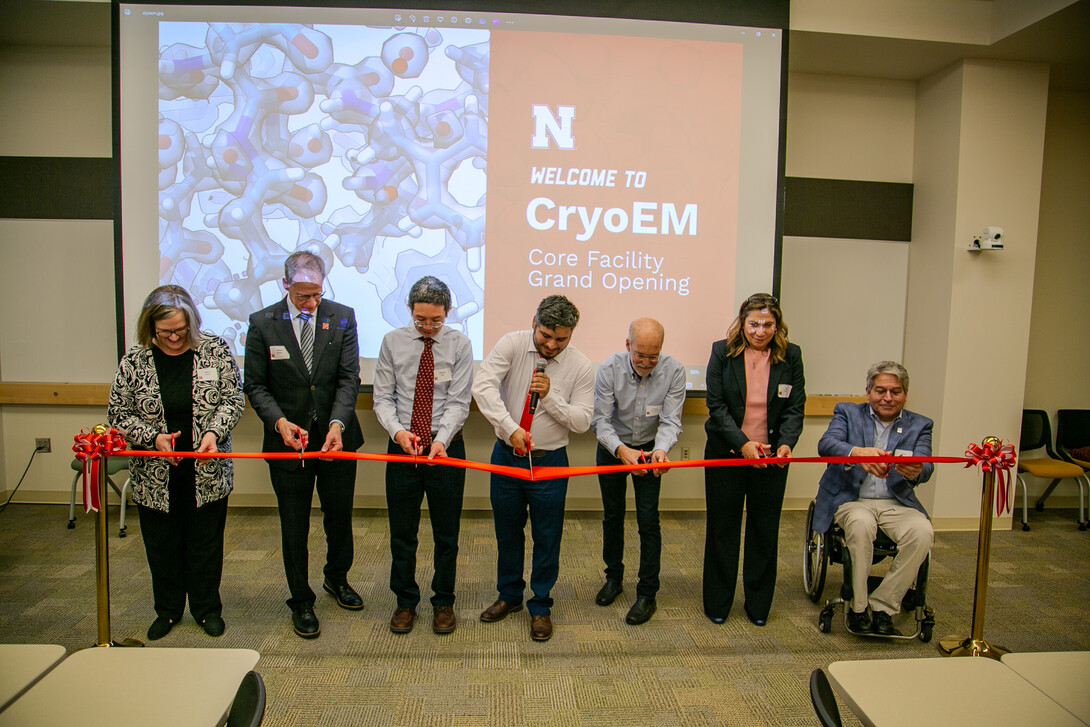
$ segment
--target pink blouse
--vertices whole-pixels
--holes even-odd
[[[745,410],[741,430],[749,440],[768,445],[767,395],[770,370],[770,350],[760,351],[748,347],[743,351],[746,379],[746,395]]]

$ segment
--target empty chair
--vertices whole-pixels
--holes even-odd
[[[107,483],[120,498],[119,538],[126,538],[126,499],[130,482],[128,477],[120,488],[112,478],[112,476],[128,468],[128,457],[113,456],[105,458],[107,465]],[[75,472],[71,487],[69,517],[67,525],[68,529],[73,529],[75,525],[75,506],[77,486],[81,480],[83,465],[79,459],[73,458],[70,466]]]
[[[1061,458],[1078,465],[1084,469],[1083,479],[1090,489],[1090,480],[1087,476],[1086,471],[1090,470],[1090,409],[1060,409],[1057,414],[1058,419],[1056,437],[1057,450]],[[1082,525],[1079,529],[1084,529],[1090,520],[1090,498],[1085,505],[1087,509],[1082,511]]]
[[[841,727],[841,721],[838,708],[833,690],[823,669],[819,667],[813,670],[811,674],[809,684],[811,700],[816,714],[823,727]]]
[[[1034,508],[1042,512],[1046,499],[1063,479],[1072,478],[1076,483],[1079,494],[1079,507],[1076,520],[1080,530],[1086,530],[1088,524],[1083,520],[1084,502],[1084,485],[1090,485],[1082,467],[1060,458],[1052,449],[1052,437],[1050,423],[1046,412],[1042,410],[1023,409],[1019,446],[1020,450],[1017,465],[1019,483],[1022,489],[1023,499],[1022,530],[1029,530],[1028,519],[1028,490],[1022,474],[1027,473],[1039,478],[1052,480],[1044,492],[1038,499]],[[1025,454],[1042,448],[1047,456],[1034,458],[1026,458]]]
[[[225,727],[256,727],[262,723],[266,704],[266,694],[264,682],[259,673],[251,670],[243,678],[231,707]]]

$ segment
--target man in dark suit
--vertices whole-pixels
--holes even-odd
[[[321,298],[325,272],[321,257],[301,250],[286,258],[284,283],[286,298],[250,316],[246,345],[244,390],[264,425],[263,452],[358,450],[364,441],[355,410],[359,381],[357,326],[353,309]],[[360,610],[364,602],[346,581],[353,557],[351,522],[356,468],[355,460],[269,459],[268,463],[280,513],[283,557],[290,594],[287,604],[292,610],[293,629],[302,638],[316,638],[321,632],[314,610],[315,595],[308,582],[308,550],[309,520],[315,481],[322,509],[327,551],[323,588],[345,609]]]
[[[934,469],[931,463],[902,464],[867,463],[855,465],[829,464],[821,479],[815,505],[813,529],[824,533],[834,521],[844,529],[852,564],[852,599],[848,616],[850,630],[863,633],[893,634],[892,616],[899,614],[901,602],[933,542],[933,528],[926,511],[914,493],[914,486],[929,480]],[[867,403],[837,403],[830,426],[818,443],[819,456],[846,457],[909,456],[930,457],[933,420],[904,409],[910,377],[901,364],[884,360],[870,367],[866,381]],[[898,553],[879,587],[868,597],[867,586],[873,543],[879,526],[898,546]]]

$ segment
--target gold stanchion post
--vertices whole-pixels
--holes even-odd
[[[96,519],[96,584],[97,606],[97,640],[94,647],[127,646],[143,647],[143,643],[134,639],[124,639],[117,641],[111,640],[110,615],[108,537],[108,489],[107,484],[108,458],[104,456],[100,462],[98,480],[94,485],[98,488],[99,508]],[[106,430],[104,425],[99,425],[94,428],[95,433],[102,433]]]
[[[987,583],[992,523],[992,509],[994,501],[995,471],[992,469],[983,473],[983,487],[978,542],[978,549],[971,632],[969,637],[949,636],[939,640],[939,652],[944,656],[973,656],[986,657],[998,660],[1010,651],[1000,646],[989,644],[983,637],[983,625],[986,606]],[[997,450],[1001,443],[997,437],[989,437],[984,440],[985,445],[991,442]]]

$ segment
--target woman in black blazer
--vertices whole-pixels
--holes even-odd
[[[749,620],[760,627],[767,621],[775,586],[779,522],[788,471],[787,465],[771,466],[756,463],[763,456],[789,457],[802,431],[805,400],[803,364],[800,347],[788,342],[788,332],[778,301],[772,295],[754,294],[744,301],[724,340],[714,342],[707,371],[707,403],[709,413],[705,459],[740,458],[756,460],[752,466],[706,467],[705,471],[707,529],[704,565],[703,600],[705,614],[716,624],[724,623],[732,607],[737,580],[743,508],[747,513],[743,575],[744,607]]]

